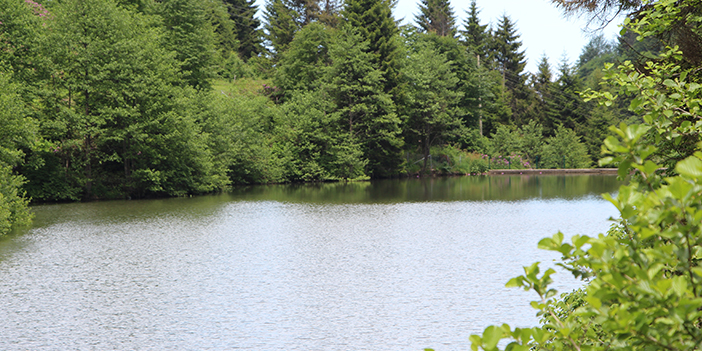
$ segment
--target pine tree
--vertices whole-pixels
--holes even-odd
[[[587,119],[586,106],[579,94],[583,89],[582,81],[577,75],[564,56],[559,67],[559,78],[551,86],[549,94],[549,100],[546,101],[546,119],[544,125],[546,135],[553,135],[559,125],[575,131],[582,135]]]
[[[545,124],[546,122],[546,102],[551,100],[551,96],[553,81],[553,76],[550,64],[546,55],[544,54],[541,59],[537,68],[537,73],[531,77],[531,86],[536,95],[536,109],[537,113],[535,117],[539,120],[540,123]],[[547,127],[547,131],[555,130],[550,123]]]
[[[257,55],[263,51],[262,42],[262,35],[260,29],[260,21],[255,16],[258,7],[255,4],[255,0],[223,0],[227,5],[231,19],[236,23],[236,32],[239,43],[238,52],[242,59],[246,61],[250,58]]]
[[[348,0],[342,14],[345,21],[357,30],[363,39],[368,41],[369,45],[366,51],[373,55],[372,61],[375,67],[381,70],[385,82],[384,91],[391,94],[396,98],[399,93],[397,89],[399,85],[399,71],[401,56],[401,52],[397,36],[399,31],[392,14],[392,0]]]
[[[502,75],[503,98],[508,104],[512,113],[511,120],[506,122],[519,125],[526,122],[529,118],[532,110],[533,97],[530,90],[526,86],[526,76],[523,72],[526,64],[524,51],[519,51],[522,44],[514,24],[508,16],[504,14],[492,36],[489,55],[490,59],[497,69]]]
[[[350,139],[359,144],[364,158],[367,162],[366,174],[375,177],[383,177],[396,174],[402,160],[401,151],[403,144],[400,125],[401,121],[396,112],[391,96],[383,92],[382,72],[372,65],[372,54],[367,52],[368,41],[364,41],[355,28],[345,25],[340,30],[330,50],[330,56],[333,62],[327,75],[328,84],[326,90],[334,102],[342,131],[348,133]]]
[[[525,83],[525,78],[522,73],[526,65],[525,56],[525,52],[520,50],[522,44],[520,40],[520,36],[517,32],[515,25],[505,13],[501,18],[496,30],[494,31],[491,51],[492,56],[504,78],[504,84],[508,90],[514,91]]]
[[[450,4],[449,0],[421,0],[419,7],[421,13],[415,16],[415,20],[418,26],[425,32],[430,33],[434,33],[440,36],[446,36],[455,37],[457,32],[456,27],[456,20],[454,12]]]
[[[486,47],[488,45],[489,33],[487,29],[488,25],[480,25],[479,12],[475,0],[471,1],[470,9],[468,12],[468,17],[464,22],[464,29],[461,33],[464,41],[474,54],[478,55],[483,59],[485,59]]]
[[[286,6],[283,0],[268,0],[265,7],[264,17],[265,21],[264,28],[266,39],[273,49],[273,55],[275,59],[279,59],[281,54],[286,50],[294,38],[295,34],[300,28],[297,19],[297,13],[293,10]]]
[[[176,59],[181,62],[181,70],[183,74],[183,78],[189,85],[199,89],[209,89],[210,85],[209,81],[214,75],[213,65],[214,39],[214,33],[211,24],[207,19],[205,9],[200,1],[192,0],[168,0],[160,3],[160,12],[166,31],[165,39],[167,48],[176,53]]]

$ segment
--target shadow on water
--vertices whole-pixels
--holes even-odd
[[[288,203],[347,204],[465,201],[518,201],[532,199],[573,199],[590,196],[598,196],[603,193],[616,191],[621,183],[613,175],[512,175],[508,176],[476,176],[378,180],[369,182],[262,185],[238,187],[227,193],[193,197],[150,200],[120,200],[88,203],[46,204],[34,206],[35,218],[31,228],[40,228],[69,221],[106,225],[145,220],[176,218],[195,218],[211,216],[233,201],[270,201]],[[20,235],[29,229],[21,227],[9,236]],[[0,245],[11,240],[0,238]]]
[[[390,203],[440,201],[516,201],[536,198],[547,199],[555,198],[568,199],[599,195],[616,191],[622,183],[614,175],[515,175],[513,176],[476,176],[382,180],[353,183],[328,183],[285,185],[273,185],[236,188],[229,195],[234,199],[261,201],[299,202],[306,203]]]

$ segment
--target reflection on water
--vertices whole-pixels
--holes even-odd
[[[364,183],[253,187],[228,194],[179,199],[37,206],[35,226],[0,240],[0,333],[0,349],[126,349],[367,350],[420,350],[427,346],[440,350],[469,349],[468,336],[493,323],[506,322],[523,327],[537,323],[528,302],[533,297],[521,290],[504,288],[504,283],[532,261],[550,262],[555,256],[535,249],[537,240],[558,231],[593,235],[608,228],[607,217],[616,215],[614,207],[592,194],[615,191],[618,184],[612,176],[550,177],[474,177]],[[556,275],[564,291],[578,285],[563,274]]]
[[[330,183],[287,185],[274,185],[239,188],[232,192],[233,196],[250,200],[270,200],[290,202],[353,203],[383,203],[433,201],[453,201],[520,200],[534,198],[548,199],[553,198],[567,199],[612,192],[621,184],[613,175],[549,175],[545,176],[527,175],[514,175],[512,176],[473,176],[391,180],[351,183]]]

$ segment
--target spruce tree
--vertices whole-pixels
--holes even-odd
[[[504,84],[508,90],[513,91],[521,86],[525,83],[525,76],[522,74],[526,65],[525,52],[520,50],[522,44],[518,33],[514,23],[505,13],[500,20],[497,28],[494,32],[491,51],[492,51],[492,56],[504,78]]]
[[[268,0],[265,7],[264,17],[265,21],[264,28],[266,39],[273,49],[273,57],[278,60],[281,54],[285,51],[297,32],[300,28],[297,19],[297,13],[293,10],[285,5],[284,0]]]
[[[483,59],[485,58],[486,48],[488,44],[489,34],[487,29],[488,25],[480,25],[479,12],[475,0],[472,0],[469,11],[467,11],[468,17],[464,22],[464,29],[461,34],[466,45],[471,49],[474,54],[479,55]]]
[[[512,113],[511,120],[506,122],[519,125],[525,122],[530,116],[532,108],[533,97],[530,90],[526,86],[526,76],[523,72],[526,65],[525,54],[523,50],[520,50],[522,44],[515,25],[505,13],[501,19],[492,37],[489,56],[496,68],[502,75],[502,97],[508,104]]]
[[[402,161],[401,152],[403,141],[401,134],[401,121],[395,110],[395,106],[389,94],[383,92],[382,72],[372,64],[372,54],[367,52],[368,42],[363,40],[356,29],[350,26],[344,26],[339,31],[330,50],[330,56],[333,62],[327,73],[327,83],[326,91],[335,103],[336,113],[341,128],[355,144],[359,144],[364,160],[367,161],[366,174],[375,177],[383,177],[396,174]]]
[[[176,53],[176,59],[181,62],[181,70],[186,83],[198,89],[209,89],[210,85],[209,80],[214,76],[213,61],[214,44],[215,40],[213,29],[211,24],[206,16],[206,10],[201,2],[196,0],[170,0],[159,3],[159,13],[163,19],[163,23],[166,30],[165,36],[166,48]]]
[[[551,100],[552,87],[553,83],[553,76],[548,58],[544,54],[541,59],[537,68],[537,73],[531,77],[531,86],[536,95],[536,109],[537,113],[535,117],[543,124],[547,123],[546,111],[547,109],[546,103]],[[555,130],[551,124],[545,126],[551,136],[550,132]]]
[[[246,61],[250,58],[257,55],[263,51],[262,42],[262,34],[259,28],[261,23],[255,16],[257,9],[257,5],[255,5],[255,0],[223,0],[227,5],[231,19],[236,23],[236,32],[239,43],[239,47],[238,52],[242,59]]]
[[[368,41],[369,45],[366,51],[373,55],[372,60],[375,67],[381,70],[384,80],[384,92],[392,94],[396,99],[400,92],[398,91],[399,81],[399,71],[401,56],[401,52],[397,35],[399,30],[392,14],[392,0],[348,0],[342,14],[343,19],[358,31],[364,41]]]
[[[449,0],[421,0],[419,7],[421,13],[415,16],[415,20],[418,26],[425,32],[430,33],[434,33],[440,36],[446,36],[455,37],[457,32],[456,27],[456,20],[454,12],[450,4]]]
[[[458,106],[463,95],[458,89],[459,80],[452,71],[446,56],[440,53],[429,43],[419,43],[416,52],[412,53],[404,70],[404,74],[409,82],[408,86],[406,110],[408,120],[405,126],[405,132],[407,139],[419,147],[424,158],[423,171],[427,171],[427,160],[429,159],[431,147],[445,142],[460,133],[462,124]]]
[[[579,94],[583,89],[582,81],[577,75],[564,57],[559,67],[559,78],[551,86],[549,98],[546,102],[546,120],[544,124],[546,134],[551,135],[556,132],[558,126],[562,126],[582,134],[587,121],[586,106]]]

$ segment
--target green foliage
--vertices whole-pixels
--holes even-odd
[[[264,16],[266,20],[264,26],[267,41],[273,47],[273,54],[276,59],[280,57],[282,53],[286,51],[289,45],[294,38],[295,33],[301,28],[296,20],[297,14],[294,10],[286,6],[284,0],[268,0],[266,3]]]
[[[517,132],[512,130],[509,126],[499,125],[496,131],[492,136],[491,145],[492,146],[491,153],[495,155],[510,155],[521,151],[522,145],[522,140]]]
[[[46,57],[50,58],[54,77],[46,82],[46,95],[40,106],[42,113],[40,120],[42,134],[53,144],[51,150],[40,150],[31,156],[40,160],[37,167],[25,167],[23,171],[30,182],[27,188],[34,198],[45,200],[165,195],[179,195],[212,191],[220,184],[212,172],[211,161],[195,116],[185,113],[195,96],[191,89],[178,87],[178,61],[161,46],[162,31],[152,26],[153,18],[130,12],[109,1],[64,1],[52,8],[55,19],[49,23],[46,41]]]
[[[420,13],[415,16],[415,20],[420,29],[424,32],[429,33],[433,33],[439,36],[448,36],[452,38],[456,36],[457,31],[455,22],[456,22],[455,14],[448,0],[421,0],[419,4]]]
[[[562,127],[558,127],[554,136],[549,138],[543,148],[541,162],[542,168],[586,168],[590,166],[592,161],[590,157],[587,153],[586,145],[581,142],[579,137],[573,130]]]
[[[28,199],[24,197],[21,188],[24,182],[22,177],[13,174],[10,167],[0,163],[0,236],[7,234],[13,227],[18,226],[27,225],[31,222],[32,216],[28,207]]]
[[[206,10],[202,2],[194,0],[167,0],[159,3],[158,13],[162,17],[165,30],[164,41],[167,49],[176,53],[176,58],[179,62],[183,80],[189,85],[197,89],[208,90],[211,86],[210,80],[214,75],[214,47],[215,37],[211,22],[208,20]]]
[[[213,167],[217,170],[214,174],[222,175],[227,174],[226,178],[218,179],[223,183],[243,184],[279,182],[283,180],[282,167],[279,160],[273,155],[272,139],[271,132],[273,121],[279,118],[279,108],[268,99],[262,96],[251,96],[223,94],[219,92],[215,92],[200,96],[195,102],[198,106],[199,111],[193,112],[201,116],[203,133],[206,133],[208,147],[213,157]]]
[[[464,29],[461,33],[464,41],[473,54],[478,55],[484,59],[486,58],[486,53],[488,42],[489,34],[487,29],[488,25],[480,25],[479,11],[475,0],[472,0],[469,10],[467,11],[468,17],[464,22]]]
[[[384,92],[393,95],[394,100],[401,95],[400,82],[400,71],[402,56],[401,44],[398,35],[399,30],[392,15],[392,0],[347,0],[342,15],[343,19],[350,25],[356,29],[363,39],[368,41],[369,45],[367,51],[373,55],[372,64],[382,72],[384,83]]]
[[[328,53],[330,41],[332,40],[332,33],[320,23],[313,22],[298,32],[287,50],[280,59],[274,80],[275,84],[286,93],[296,91],[313,91],[320,87],[326,68],[330,63],[330,58]]]
[[[263,51],[262,42],[263,36],[260,30],[261,22],[255,17],[258,7],[253,0],[223,0],[227,6],[231,20],[235,23],[235,32],[239,43],[238,50],[240,56],[244,61],[248,61],[252,57],[256,56]]]
[[[364,177],[363,171],[367,161],[362,158],[362,152],[357,140],[347,132],[339,130],[340,124],[337,118],[338,114],[333,114],[334,104],[325,97],[320,98],[321,92],[301,92],[294,94],[290,101],[282,105],[282,113],[275,122],[277,140],[275,146],[275,152],[283,161],[285,177],[292,181],[319,181],[345,179],[355,179]]]
[[[431,148],[430,166],[432,174],[445,175],[479,175],[488,171],[490,167],[488,156],[479,153],[469,152],[461,149],[456,146],[448,144],[449,145],[435,146]],[[420,174],[422,171],[422,163],[424,159],[422,154],[414,154],[408,153],[407,157],[409,161],[407,167],[408,174]]]
[[[368,42],[363,40],[355,28],[345,25],[337,33],[329,52],[332,63],[325,78],[326,84],[324,88],[335,105],[335,113],[341,129],[348,132],[349,137],[358,142],[367,164],[365,173],[373,177],[383,177],[396,174],[402,161],[401,152],[403,141],[401,134],[401,120],[397,115],[391,97],[383,91],[382,72],[372,65],[372,55],[367,52]]]
[[[406,139],[418,145],[425,157],[423,170],[427,171],[427,163],[431,146],[444,143],[448,138],[457,137],[462,134],[459,103],[464,93],[456,90],[459,80],[451,70],[450,64],[442,54],[437,53],[433,45],[420,42],[410,56],[404,71],[404,75],[408,81],[404,114],[408,115],[405,132]]]
[[[22,101],[17,93],[17,86],[9,82],[9,75],[0,72],[0,122],[0,172],[0,236],[7,234],[13,226],[24,225],[30,223],[31,215],[27,206],[28,200],[21,189],[25,179],[12,173],[12,167],[20,164],[23,160],[24,155],[20,148],[33,148],[36,140],[35,132],[36,128],[34,121],[29,118],[25,117],[25,109]]]

